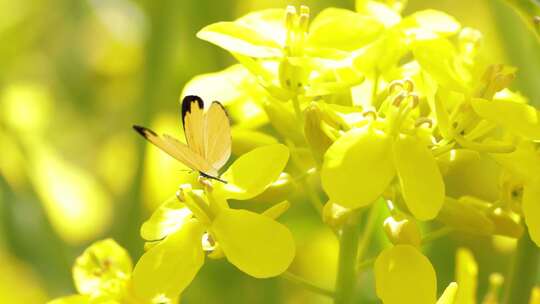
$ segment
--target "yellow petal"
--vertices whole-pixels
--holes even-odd
[[[228,260],[241,270],[250,275],[257,278],[264,278],[276,276],[284,272],[289,266],[295,255],[295,244],[292,235],[288,229],[283,225],[266,216],[244,210],[223,209],[216,217],[211,227],[211,232],[223,250]]]
[[[532,289],[530,299],[529,304],[540,304],[540,287],[537,286]]]
[[[322,186],[329,197],[330,201],[349,208],[356,208],[368,205],[377,199],[387,187],[395,175],[395,171],[392,159],[390,138],[386,135],[368,128],[350,130],[342,136],[330,146],[325,155],[321,173]]]
[[[445,188],[443,180],[435,159],[430,151],[418,140],[414,137],[410,136],[403,136],[396,139],[394,146],[394,158],[396,167],[398,174],[403,195],[408,208],[415,217],[421,220],[428,220],[432,219],[437,215],[443,204],[445,195]]]
[[[461,304],[475,304],[476,302],[477,279],[478,273],[478,267],[476,262],[472,254],[468,249],[460,248],[456,254],[456,274],[455,274],[458,285],[459,283],[459,288],[456,297],[456,303]]]
[[[141,227],[141,237],[148,241],[153,241],[160,240],[177,230],[187,221],[192,217],[192,213],[184,204],[180,203],[176,197],[173,197],[161,205],[152,215],[147,221],[145,221]]]
[[[536,178],[524,186],[522,204],[522,210],[525,218],[525,222],[528,228],[529,234],[532,240],[540,247],[540,178]]]
[[[217,183],[216,190],[223,194],[225,198],[230,198],[240,200],[247,200],[263,192],[272,183],[277,180],[282,171],[286,166],[289,156],[288,148],[284,145],[280,144],[274,144],[255,149],[239,157],[227,170],[220,178],[227,180],[227,184],[221,183]]]
[[[474,111],[480,116],[490,121],[497,123],[512,132],[532,140],[540,140],[540,122],[538,112],[533,106],[517,102],[505,100],[489,100],[478,98],[473,98],[471,101]]]
[[[79,293],[88,295],[111,294],[117,294],[121,292],[122,285],[132,272],[132,262],[126,250],[118,245],[113,239],[107,239],[95,243],[85,250],[82,255],[78,257],[73,267],[73,274],[75,285]]]
[[[150,300],[160,296],[165,296],[169,298],[175,298],[189,285],[204,262],[204,255],[201,243],[203,228],[201,224],[195,220],[191,220],[183,225],[182,228],[170,235],[164,240],[146,252],[141,258],[136,265],[133,274],[133,289],[138,298]]]
[[[436,277],[435,272],[429,260],[414,247],[410,245],[398,245],[391,248],[386,249],[376,258],[375,265],[376,293],[384,304],[433,304],[436,300]]]
[[[87,304],[92,303],[91,297],[87,295],[70,295],[72,296],[68,296],[60,298],[55,299],[51,301],[47,302],[47,304]]]
[[[282,202],[274,205],[263,212],[262,215],[266,216],[273,219],[276,219],[289,209],[290,205],[289,201],[284,201]]]
[[[457,283],[453,282],[451,282],[438,300],[436,304],[452,304],[456,303],[457,304],[461,304],[455,300],[456,298],[457,291],[459,290],[458,285]]]

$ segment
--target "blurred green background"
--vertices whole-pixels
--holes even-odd
[[[265,8],[304,4],[310,6],[313,16],[328,5],[353,9],[354,1],[210,0],[85,0],[0,0],[0,303],[43,303],[51,298],[75,292],[71,277],[72,262],[94,240],[111,237],[128,249],[134,261],[141,255],[143,243],[139,236],[139,227],[152,210],[176,190],[182,167],[150,146],[132,131],[131,124],[141,124],[174,134],[180,134],[178,100],[184,84],[195,75],[221,70],[234,62],[226,52],[195,38],[195,33],[205,25],[218,21],[234,19],[250,11]],[[529,98],[533,104],[540,105],[540,48],[537,37],[525,24],[524,19],[501,0],[472,1],[458,0],[410,0],[404,15],[420,9],[433,8],[442,10],[454,16],[465,26],[477,28],[484,33],[483,61],[518,65],[518,78],[513,87]],[[185,293],[182,303],[329,303],[328,299],[314,295],[281,279],[254,280],[227,263],[210,260]],[[294,233],[299,251],[293,270],[323,286],[333,287],[337,255],[337,242],[332,233],[322,225],[314,212],[297,198],[284,220]],[[434,243],[427,252],[437,271],[440,291],[453,279],[455,247],[471,246],[479,263],[479,295],[487,289],[487,277],[492,271],[506,272],[509,252],[515,244],[511,241],[452,236]],[[375,303],[372,273],[364,273],[365,297]]]

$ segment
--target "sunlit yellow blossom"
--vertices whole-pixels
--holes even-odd
[[[384,120],[374,121],[365,127],[357,128],[347,132],[334,142],[326,152],[321,172],[322,184],[331,201],[349,208],[356,208],[368,205],[376,200],[390,185],[397,175],[401,190],[404,199],[410,212],[419,219],[426,220],[434,218],[440,209],[444,200],[444,183],[434,156],[425,143],[421,132],[416,133],[417,126],[412,122],[409,113],[415,109],[418,97],[404,89],[402,93],[389,102]],[[412,130],[409,130],[411,122],[413,125]]]
[[[136,294],[142,299],[153,299],[161,293],[170,298],[175,298],[188,286],[204,263],[205,250],[213,258],[226,257],[228,261],[246,273],[257,278],[273,277],[285,271],[292,261],[295,251],[294,239],[286,227],[273,219],[278,216],[287,208],[289,204],[279,204],[262,214],[230,208],[225,200],[231,198],[245,200],[258,196],[277,179],[288,161],[288,149],[282,145],[270,145],[253,150],[241,156],[221,176],[227,183],[217,182],[206,186],[205,190],[192,189],[190,185],[183,185],[177,195],[179,201],[172,200],[164,203],[142,227],[141,234],[148,242],[148,250],[135,266],[133,284]]]

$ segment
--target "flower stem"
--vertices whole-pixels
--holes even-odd
[[[281,276],[285,279],[298,285],[301,286],[307,290],[311,291],[315,293],[329,297],[334,297],[334,291],[321,287],[311,282],[306,279],[291,273],[287,271],[288,272],[284,272]]]
[[[503,303],[511,304],[516,303],[528,303],[532,288],[534,287],[536,278],[539,260],[539,250],[535,243],[530,238],[526,231],[519,240],[511,267],[509,272],[504,302]]]
[[[363,229],[362,236],[359,243],[357,253],[357,271],[360,264],[363,259],[366,252],[369,246],[371,239],[373,235],[373,232],[376,226],[377,220],[379,213],[379,209],[377,205],[373,204],[370,209],[367,218],[366,223]]]
[[[298,97],[298,95],[296,95],[292,98],[292,102],[296,118],[297,118],[298,123],[301,123],[301,126],[303,126],[303,116],[302,111],[300,107],[300,103]]]
[[[360,229],[358,229],[357,221],[353,220],[343,226],[341,230],[339,242],[339,258],[335,292],[336,292],[334,304],[348,304],[352,303],[355,294],[356,276],[356,264],[358,243],[359,241]]]
[[[437,230],[432,231],[424,236],[421,241],[421,244],[424,245],[428,244],[445,236],[454,231],[455,230],[451,227],[444,227]]]

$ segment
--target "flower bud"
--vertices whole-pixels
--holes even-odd
[[[305,118],[304,131],[306,139],[312,151],[315,158],[318,163],[322,163],[322,161],[324,154],[328,148],[333,142],[334,140],[325,132],[323,124],[330,128],[323,120],[323,114],[320,108],[316,103],[312,103],[305,111]]]
[[[421,234],[418,226],[414,219],[399,215],[389,216],[383,223],[385,233],[391,242],[395,245],[402,244],[412,245],[416,247],[419,247],[421,243]]]
[[[489,235],[493,234],[495,230],[495,226],[492,220],[480,210],[473,205],[467,203],[462,200],[457,200],[447,197],[436,219],[444,224],[456,229],[462,231],[474,234],[485,235]]]
[[[301,143],[304,141],[302,131],[298,126],[297,119],[294,114],[291,108],[284,103],[274,100],[269,100],[264,103],[264,108],[270,120],[271,124],[278,133],[284,138],[289,139],[296,143]]]
[[[516,214],[509,211],[504,210],[501,208],[495,208],[497,209],[487,211],[487,215],[493,222],[495,226],[495,230],[494,233],[498,235],[502,235],[514,238],[520,238],[524,232],[524,228],[522,224],[520,224],[519,216]]]
[[[272,204],[284,201],[288,198],[290,194],[294,192],[295,188],[294,182],[290,174],[286,173],[281,173],[278,179],[274,182],[263,192],[257,196],[252,199],[253,202],[268,203]]]
[[[335,230],[339,230],[347,221],[347,220],[354,210],[342,206],[329,201],[329,202],[324,205],[322,215],[324,223],[330,227]]]

